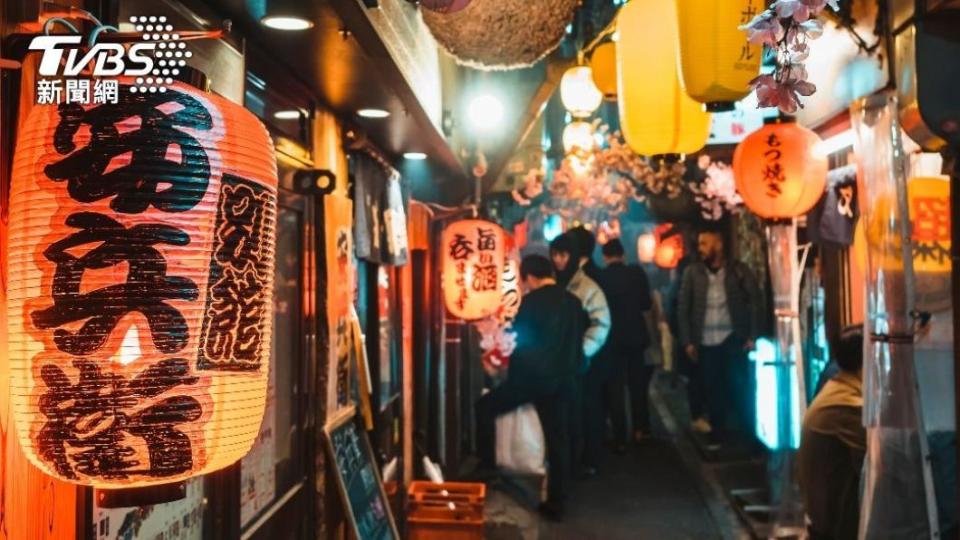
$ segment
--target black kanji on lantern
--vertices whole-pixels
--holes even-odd
[[[129,381],[116,374],[106,373],[93,361],[75,360],[74,367],[79,371],[79,381],[74,385],[70,377],[59,367],[53,364],[43,365],[40,377],[48,389],[40,396],[39,408],[47,418],[37,437],[39,455],[54,466],[59,474],[74,479],[82,475],[102,478],[121,479],[136,476],[166,477],[186,472],[194,468],[189,435],[178,429],[180,425],[198,420],[202,412],[200,402],[191,396],[176,395],[157,400],[161,395],[180,386],[196,384],[197,378],[189,375],[189,365],[185,359],[173,358],[163,360],[147,368]],[[138,452],[132,444],[131,437],[143,439],[147,452]]]
[[[497,248],[496,242],[497,236],[494,230],[489,228],[477,228],[477,248],[481,251],[495,251]]]
[[[762,174],[763,180],[767,188],[767,195],[771,197],[779,197],[782,193],[782,189],[781,185],[786,181],[785,171],[780,162],[783,152],[779,149],[782,143],[776,133],[771,133],[766,141],[768,149],[764,153],[764,157],[766,161],[763,165]]]
[[[473,270],[472,289],[477,292],[495,291],[498,287],[499,268],[494,264],[485,265],[481,264],[475,264]]]
[[[128,228],[109,217],[96,213],[82,212],[69,215],[65,224],[80,230],[50,245],[42,254],[56,265],[52,286],[53,306],[31,312],[31,318],[35,327],[43,330],[55,328],[54,341],[59,350],[74,355],[88,355],[100,349],[123,317],[137,311],[147,319],[155,347],[163,353],[174,353],[183,348],[188,341],[188,326],[180,311],[168,304],[168,300],[197,300],[198,288],[189,278],[166,276],[167,262],[154,246],[158,244],[185,246],[191,241],[185,232],[167,225],[138,225]],[[109,268],[124,263],[128,265],[126,281],[81,294],[81,286],[85,271]],[[69,251],[84,245],[97,245],[79,257]],[[60,327],[79,321],[85,321],[75,333]]]
[[[211,260],[207,303],[200,343],[199,369],[224,370],[254,370],[259,368],[267,313],[268,276],[270,271],[265,235],[272,234],[274,217],[267,212],[276,196],[261,185],[233,175],[225,174],[218,206],[214,240],[214,254]]]
[[[182,212],[193,208],[205,195],[209,181],[210,168],[208,156],[200,142],[183,128],[195,130],[211,130],[213,125],[211,114],[198,99],[170,88],[164,93],[139,94],[128,91],[128,87],[122,87],[118,103],[84,109],[79,104],[64,104],[59,107],[60,121],[55,132],[54,147],[58,153],[71,155],[46,167],[45,174],[54,181],[67,180],[69,197],[88,204],[112,196],[110,207],[120,213],[141,213],[151,205],[164,212]],[[90,143],[76,151],[75,136],[83,124],[90,127]],[[123,130],[123,126],[137,126],[130,130]]]

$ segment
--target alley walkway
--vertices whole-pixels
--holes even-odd
[[[704,468],[688,436],[679,426],[687,425],[676,420],[665,400],[673,398],[672,393],[655,390],[653,399],[658,418],[656,436],[630,448],[624,455],[609,453],[598,477],[578,481],[564,522],[558,524],[539,519],[533,510],[533,497],[528,485],[518,481],[499,486],[487,495],[488,538],[499,540],[649,539],[660,540],[729,540],[746,537],[740,524],[732,514],[720,488],[712,481],[708,468]]]

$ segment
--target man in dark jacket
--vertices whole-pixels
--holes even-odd
[[[799,480],[809,524],[810,540],[852,540],[857,538],[859,523],[859,487],[866,446],[866,433],[862,422],[863,400],[862,392],[863,334],[862,326],[845,328],[832,351],[840,371],[826,383],[807,411],[803,419],[801,442],[798,454]]]
[[[524,258],[519,270],[527,291],[513,324],[516,335],[516,347],[511,356],[506,381],[480,398],[476,406],[477,437],[482,470],[495,470],[495,422],[497,417],[527,403],[535,404],[542,426],[547,450],[548,472],[548,497],[541,510],[548,518],[562,519],[570,474],[570,444],[568,432],[571,397],[575,393],[574,379],[580,363],[583,337],[587,322],[587,315],[578,299],[556,283],[551,262],[545,257],[533,255]]]
[[[645,315],[652,307],[650,287],[647,275],[641,267],[625,264],[623,246],[619,239],[612,239],[602,246],[602,253],[606,266],[601,273],[600,284],[607,298],[612,322],[611,330],[602,354],[603,362],[607,363],[606,381],[610,397],[610,414],[614,430],[615,442],[620,449],[627,444],[627,426],[625,414],[626,401],[625,388],[629,388],[635,435],[648,434],[650,430],[648,391],[655,365],[647,365],[644,352],[650,343]]]
[[[741,262],[727,259],[721,232],[706,229],[697,236],[700,261],[690,264],[683,274],[678,307],[679,340],[687,356],[696,366],[691,372],[691,385],[704,391],[711,429],[721,434],[726,428],[726,412],[730,399],[734,400],[742,426],[752,432],[753,414],[751,404],[753,400],[749,365],[745,352],[752,349],[759,334],[761,306],[758,285],[750,270]]]

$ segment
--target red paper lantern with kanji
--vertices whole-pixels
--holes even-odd
[[[817,145],[821,140],[815,133],[793,122],[770,123],[745,138],[736,148],[733,164],[736,186],[746,206],[760,217],[770,219],[789,219],[806,213],[816,204],[824,192],[828,167],[826,156],[817,151]]]
[[[123,488],[173,482],[229,466],[245,454],[258,434],[264,407],[270,347],[277,174],[272,142],[264,126],[247,110],[224,99],[180,83],[168,84],[164,92],[135,93],[121,80],[117,103],[81,105],[38,105],[29,109],[18,133],[10,196],[8,309],[11,401],[18,439],[27,457],[44,472],[66,481],[105,488]]]
[[[675,269],[684,255],[684,248],[683,235],[679,232],[677,232],[672,224],[662,224],[657,227],[654,232],[656,239],[656,247],[653,260],[658,267],[666,269]],[[673,229],[675,232],[670,234]]]
[[[443,232],[441,241],[442,259],[442,281],[445,304],[448,310],[454,317],[469,321],[482,319],[496,314],[501,304],[504,255],[504,231],[497,225],[488,221],[471,219],[450,223]]]

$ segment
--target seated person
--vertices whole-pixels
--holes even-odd
[[[863,333],[862,325],[844,329],[835,347],[831,347],[839,372],[826,383],[807,411],[803,419],[801,441],[798,457],[800,486],[809,523],[810,540],[856,540],[858,533],[860,508],[859,493],[860,477],[866,449],[866,435],[862,420],[863,402],[862,389]]]

